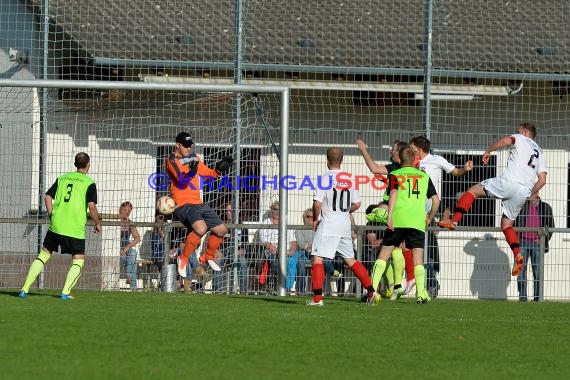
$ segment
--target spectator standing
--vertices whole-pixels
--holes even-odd
[[[540,242],[540,236],[537,232],[531,231],[526,231],[519,234],[521,253],[524,259],[522,269],[517,278],[517,282],[520,302],[527,302],[527,266],[530,259],[533,276],[533,289],[534,301],[539,301],[540,295],[540,286],[541,274],[540,269],[541,265]],[[514,225],[516,227],[544,227],[549,229],[555,227],[553,215],[551,206],[547,203],[542,201],[537,194],[533,194],[525,204],[516,219]],[[549,241],[553,235],[549,230],[545,243],[545,253],[549,252]]]
[[[126,283],[129,285],[131,290],[136,290],[137,286],[137,252],[134,248],[141,240],[140,235],[135,225],[129,218],[133,208],[132,202],[126,201],[119,206],[120,236],[120,263],[121,269],[126,268],[127,278]],[[133,239],[131,241],[131,235]]]

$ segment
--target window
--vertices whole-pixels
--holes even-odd
[[[259,211],[260,199],[260,190],[259,186],[260,170],[259,165],[261,153],[261,148],[242,148],[241,152],[240,167],[240,183],[238,183],[235,173],[228,173],[224,179],[218,179],[209,186],[205,186],[203,196],[204,201],[217,210],[224,210],[224,204],[232,200],[233,193],[231,189],[239,186],[240,202],[240,218],[242,222],[251,221],[255,221]],[[208,165],[213,167],[216,162],[226,155],[232,155],[233,149],[229,148],[215,147],[202,149]],[[253,177],[256,179],[249,181],[244,185],[244,178],[249,176]]]
[[[442,213],[447,206],[453,214],[457,199],[457,194],[465,191],[474,184],[480,182],[485,179],[495,177],[496,175],[496,156],[492,155],[488,165],[483,165],[481,159],[481,155],[466,155],[447,153],[441,155],[451,163],[458,167],[463,167],[466,161],[472,160],[474,164],[474,169],[469,173],[462,177],[456,177],[450,174],[443,174],[442,179],[442,188],[440,212]],[[462,218],[460,225],[464,226],[495,227],[496,204],[496,200],[491,198],[482,198],[475,201],[470,209]]]

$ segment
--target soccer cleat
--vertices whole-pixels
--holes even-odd
[[[392,294],[393,294],[393,290],[387,289],[384,290],[380,292],[380,294],[382,297],[383,298],[391,298]]]
[[[397,300],[406,293],[406,289],[405,289],[402,287],[395,289],[394,290],[390,298],[390,300]]]
[[[417,297],[417,303],[419,304],[423,304],[427,303],[431,301],[431,298],[428,296],[424,297]]]
[[[26,291],[22,290],[21,289],[18,295],[19,298],[26,298],[28,294]]]
[[[207,260],[208,265],[209,265],[212,270],[217,272],[221,271],[221,269],[219,265],[213,260],[209,259],[211,260]]]
[[[315,306],[320,307],[324,306],[324,304],[322,300],[315,302],[314,300],[310,300],[306,302],[307,307],[308,306]]]
[[[516,257],[514,261],[513,269],[512,270],[512,276],[518,276],[520,273],[522,269],[524,260],[523,256],[519,253]]]
[[[60,299],[63,300],[72,300],[75,298],[69,294],[63,294],[63,292],[60,296]]]
[[[372,296],[367,298],[367,304],[371,306],[376,305],[381,303],[382,299],[381,295],[379,293],[375,292],[374,292]]]
[[[457,227],[457,223],[449,221],[440,221],[436,223],[438,227],[444,228],[449,230],[453,230]]]
[[[415,287],[415,278],[412,279],[406,283],[405,294],[409,294],[412,293]]]
[[[420,303],[424,304],[430,302],[432,300],[430,296],[429,296],[426,291],[423,296],[418,296],[417,299],[417,303],[420,304]]]
[[[177,257],[177,264],[178,274],[181,276],[179,277],[186,278],[187,276],[187,268],[188,262],[187,260],[181,261],[180,257],[181,256]]]

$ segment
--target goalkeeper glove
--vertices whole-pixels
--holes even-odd
[[[223,173],[230,169],[233,163],[233,160],[231,156],[224,156],[221,161],[216,162],[215,166],[215,170],[219,172],[219,173]]]

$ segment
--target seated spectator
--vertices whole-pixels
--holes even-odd
[[[155,215],[155,223],[159,224],[153,227],[151,235],[151,260],[157,267],[160,272],[164,261],[164,255],[166,250],[163,223],[164,225],[164,215]]]
[[[219,250],[215,251],[213,259],[218,266],[220,267],[221,271],[212,271],[212,290],[215,292],[220,292],[224,290],[224,283],[223,279],[227,272],[226,267],[227,260],[225,255]]]
[[[264,248],[263,259],[261,263],[262,267],[260,271],[260,285],[269,285],[270,289],[276,290],[278,270],[278,243],[279,231],[276,227],[275,229],[259,229],[259,239]],[[277,226],[279,223],[279,202],[277,201],[270,206],[270,217],[262,222],[264,224]],[[286,238],[287,240],[287,252],[288,256],[294,256],[298,246],[295,236],[295,230],[288,230]],[[262,283],[265,276],[267,276],[267,282]],[[267,273],[264,273],[264,267],[267,267]]]
[[[237,269],[237,286],[239,286],[233,290],[237,293],[248,293],[248,263],[246,257],[246,248],[249,242],[248,238],[249,234],[248,229],[236,228],[234,229],[230,229],[224,237],[219,250],[226,261],[224,262],[232,262],[235,269]],[[224,215],[222,219],[225,224],[233,224],[233,210],[231,202],[226,202],[225,207]],[[238,245],[237,250],[237,255],[234,250],[236,241]],[[232,281],[232,287],[236,282]],[[242,222],[239,220],[238,224]],[[217,263],[221,266],[223,264]]]
[[[304,294],[306,290],[307,270],[306,272],[307,265],[311,265],[310,253],[312,249],[312,243],[315,232],[312,230],[313,217],[312,208],[308,208],[302,213],[303,224],[312,228],[306,230],[295,230],[295,236],[298,247],[294,255],[288,257],[288,267],[286,288],[295,291],[293,288],[295,282],[298,293]]]
[[[180,276],[180,292],[190,292],[193,290],[192,287],[193,271],[195,270],[201,273],[200,269],[202,265],[200,265],[195,251],[189,257],[188,261],[188,265],[186,267],[186,278]],[[185,242],[180,242],[179,247],[172,249],[169,253],[169,257],[180,257],[183,251],[185,246]]]

